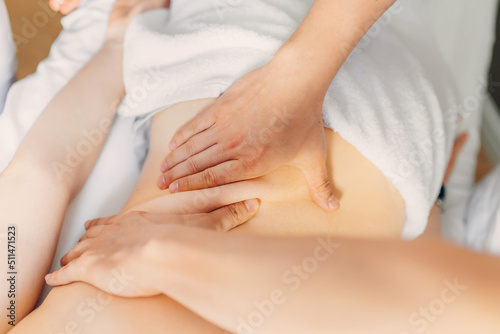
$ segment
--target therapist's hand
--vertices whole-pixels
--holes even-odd
[[[212,106],[204,110],[177,131],[170,144],[171,153],[167,156],[161,166],[162,174],[158,180],[158,188],[176,192],[207,188],[261,176],[283,165],[290,165],[298,167],[304,172],[314,201],[325,210],[334,211],[340,206],[334,195],[326,164],[327,153],[322,116],[323,101],[326,92],[307,81],[301,80],[301,71],[283,62],[274,61],[246,75],[229,88]]]
[[[94,220],[86,223],[86,233],[76,245],[61,260],[61,264],[65,267],[46,276],[47,284],[56,286],[78,281],[85,282],[111,294],[126,297],[141,297],[152,296],[162,293],[153,287],[153,282],[161,278],[151,276],[151,266],[154,266],[147,254],[151,250],[150,245],[155,242],[155,236],[168,232],[168,226],[174,224],[201,228],[219,231],[227,231],[246,222],[255,215],[259,208],[259,200],[254,199],[230,205],[209,213],[189,214],[185,215],[175,214],[160,214],[141,212],[132,212],[127,214]]]

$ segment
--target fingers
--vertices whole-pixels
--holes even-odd
[[[80,242],[79,242],[65,255],[61,258],[60,262],[61,266],[65,266],[66,265],[72,261],[78,258],[86,251],[90,248],[90,240],[85,240]]]
[[[101,218],[92,220],[85,223],[85,229],[89,229],[92,227],[100,225],[108,225],[112,224],[112,219],[118,216],[111,216],[109,217]]]
[[[65,285],[74,282],[79,281],[83,281],[85,272],[87,272],[86,267],[84,261],[75,261],[67,265],[56,271],[45,276],[45,280],[48,285],[54,286]]]
[[[231,160],[207,169],[199,173],[182,178],[171,183],[168,190],[172,193],[201,189],[209,188],[233,182],[237,181],[241,175],[238,175],[239,166],[237,160]]]
[[[162,173],[164,173],[193,156],[206,150],[216,144],[214,137],[215,136],[209,132],[211,131],[204,131],[195,136],[191,138],[185,143],[181,145],[175,150],[169,153],[163,162],[160,168]]]
[[[243,202],[235,203],[217,210],[211,213],[207,214],[205,221],[202,222],[203,227],[213,229],[219,231],[226,232],[245,223],[253,217],[257,212],[260,206],[258,199],[252,199]]]
[[[302,169],[305,174],[313,199],[319,206],[328,211],[335,211],[340,208],[340,203],[336,198],[333,192],[333,188],[329,177],[327,168],[326,161],[319,161],[322,159],[318,159],[318,163],[307,168],[308,169],[302,168]]]
[[[215,145],[179,164],[167,172],[160,176],[157,182],[157,186],[161,189],[166,189],[174,181],[187,176],[196,174],[206,169],[217,165],[225,161],[224,155],[219,152],[219,147]]]
[[[100,234],[106,227],[106,225],[100,225],[98,226],[94,226],[88,229],[85,234],[81,237],[80,242],[91,238],[94,238]]]
[[[173,151],[177,148],[184,144],[189,139],[196,134],[201,132],[209,128],[215,124],[215,120],[211,113],[208,112],[209,108],[206,112],[203,112],[196,116],[195,118],[184,125],[175,133],[169,145],[170,150]]]

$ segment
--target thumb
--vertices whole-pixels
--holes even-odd
[[[306,168],[301,168],[305,174],[311,193],[312,198],[318,205],[324,209],[332,212],[337,210],[340,208],[340,204],[333,192],[332,184],[329,177],[327,168],[326,161],[322,161],[318,163],[310,165]]]

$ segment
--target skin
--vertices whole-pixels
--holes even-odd
[[[115,114],[116,106],[125,93],[123,84],[121,62],[123,50],[122,41],[125,28],[132,17],[140,12],[163,5],[162,0],[139,1],[135,6],[126,5],[122,2],[116,2],[113,11],[113,16],[109,24],[105,44],[99,52],[60,92],[44,110],[22,142],[9,166],[0,175],[0,210],[3,218],[0,223],[2,231],[7,231],[9,225],[17,225],[17,234],[23,236],[16,239],[16,264],[15,269],[17,273],[16,320],[19,321],[33,309],[44,283],[42,278],[49,269],[53,258],[66,208],[82,187],[100,153],[106,136]],[[85,137],[83,132],[98,130],[101,135],[88,155],[78,164],[71,165],[67,163],[67,147],[75,149]],[[5,297],[1,299],[3,317],[6,318],[10,301]],[[0,287],[3,296],[7,296],[10,286],[6,280],[2,280]],[[13,327],[3,320],[0,324],[0,332],[4,333]],[[3,248],[1,252],[3,258],[7,259],[7,248]],[[7,243],[7,233],[1,235],[2,242]],[[25,203],[30,203],[30,209],[26,210]],[[103,77],[101,73],[110,74]]]
[[[366,226],[356,218],[352,219],[354,213],[364,213],[359,208],[358,194],[367,194],[367,198],[376,196],[377,201],[367,199],[365,206],[371,204],[380,205],[384,197],[380,195],[382,187],[380,183],[372,189],[358,190],[356,184],[366,184],[375,181],[378,172],[376,168],[366,168],[370,162],[354,159],[359,153],[334,134],[327,143],[331,146],[331,154],[341,154],[345,159],[335,159],[335,155],[330,157],[339,180],[347,180],[337,184],[346,190],[338,193],[345,199],[346,204],[335,215],[345,214],[346,220],[336,219],[330,224],[325,224],[321,217],[325,212],[315,205],[308,196],[307,184],[299,171],[281,170],[260,180],[244,181],[239,184],[222,186],[216,197],[209,189],[192,192],[164,195],[153,185],[155,163],[167,149],[167,142],[160,140],[164,135],[175,132],[174,118],[179,125],[184,117],[188,117],[209,101],[197,101],[173,107],[155,117],[152,126],[150,151],[140,181],[121,215],[88,223],[91,231],[62,262],[66,264],[76,257],[74,264],[64,268],[63,273],[79,272],[77,281],[92,282],[100,275],[93,275],[99,271],[120,270],[142,272],[144,263],[140,250],[156,232],[144,227],[149,224],[158,226],[177,225],[193,221],[182,217],[188,209],[200,212],[210,212],[212,207],[238,197],[251,195],[253,190],[262,195],[260,211],[247,223],[229,231],[230,236],[255,236],[290,239],[293,235],[304,239],[304,235],[331,234],[371,237],[396,235],[389,226],[380,227],[384,221]],[[207,322],[205,314],[197,315],[173,299],[160,294],[143,281],[144,276],[134,276],[138,281],[127,281],[126,286],[107,285],[104,289],[107,293],[85,283],[80,282],[54,288],[42,305],[16,327],[13,333],[50,332],[64,332],[66,324],[75,324],[82,333],[135,333],[142,331],[161,334],[166,328],[173,332],[192,333],[228,333],[221,322]],[[84,301],[93,300],[97,297],[112,302],[99,306],[96,318],[89,322],[78,313]],[[220,283],[213,281],[212,277],[196,272],[196,276],[208,284],[218,284],[220,292]],[[282,176],[291,188],[275,189]],[[130,296],[136,294],[143,297],[130,298],[112,297],[109,292]],[[212,224],[217,227],[217,220],[200,221],[205,229]],[[122,267],[122,258],[128,258],[134,268]],[[161,272],[151,273],[144,269],[150,279],[161,277]],[[289,196],[294,188],[301,189],[298,197]],[[367,215],[378,216],[374,209],[366,209]],[[253,255],[249,253],[247,257],[234,259],[243,263]],[[252,252],[260,248],[260,243],[255,239]],[[432,215],[438,224],[439,216],[438,208]],[[120,225],[124,232],[117,232],[118,228],[107,226],[115,224]],[[372,175],[360,183],[360,175]],[[388,212],[397,211],[404,207],[394,206]],[[231,250],[221,248],[222,253],[233,254]],[[260,255],[261,265],[268,259]],[[197,268],[199,264],[189,264],[189,268]],[[116,252],[116,256],[107,256],[108,252]],[[163,250],[157,249],[161,257],[165,254]],[[208,197],[211,201],[197,201]],[[353,170],[353,164],[361,169]],[[101,224],[107,227],[94,227]],[[220,264],[225,263],[222,256]],[[163,266],[159,262],[154,266]]]
[[[99,80],[95,74],[100,71],[121,72],[121,67],[112,60],[121,56],[121,49],[110,45],[104,47],[99,53],[82,71],[80,76],[71,81],[49,105],[23,141],[12,162],[0,176],[0,210],[3,216],[1,229],[7,232],[7,226],[13,224],[17,225],[17,234],[22,236],[17,239],[17,269],[18,274],[16,303],[18,321],[28,314],[34,306],[43,285],[41,277],[50,268],[66,208],[83,184],[97,158],[104,141],[99,142],[85,161],[73,168],[67,168],[67,173],[63,170],[59,172],[52,168],[52,162],[61,162],[63,167],[66,153],[64,146],[75,147],[82,138],[82,131],[86,129],[98,129],[100,124],[108,124],[108,130],[114,115],[114,111],[102,107],[110,104],[124,93],[122,85],[111,76]],[[92,99],[77,93],[83,85],[99,86],[104,84],[109,89],[100,93],[97,88],[87,92],[92,94]],[[6,281],[2,280],[1,287],[2,295],[6,296],[9,288]],[[11,327],[4,320],[0,324],[1,332],[5,333]],[[6,313],[6,303],[10,302],[5,297],[1,299],[2,307],[2,315]],[[7,258],[6,250],[2,250],[2,257]],[[25,203],[30,203],[30,210],[25,209]],[[72,112],[62,113],[63,110]]]
[[[427,333],[470,333],[481,327],[481,333],[498,333],[500,322],[498,318],[500,295],[500,259],[478,254],[432,239],[423,238],[413,242],[389,241],[361,241],[334,238],[329,236],[293,238],[283,238],[220,234],[183,226],[176,219],[169,219],[169,224],[158,224],[148,215],[129,215],[112,224],[104,220],[95,222],[87,233],[91,241],[88,247],[68,254],[69,266],[51,275],[47,281],[54,286],[76,281],[84,281],[110,293],[111,268],[127,268],[127,274],[133,278],[127,288],[119,292],[119,296],[167,294],[206,319],[232,333],[248,328],[240,319],[248,319],[249,314],[256,309],[255,301],[274,309],[259,328],[251,328],[256,333],[331,333],[333,328],[342,333],[365,333],[368,327],[373,334],[422,329],[424,325]],[[446,305],[446,313],[425,324],[411,324],[408,319],[413,314],[441,296],[454,299]],[[313,256],[319,264],[314,272],[307,273],[304,260]],[[290,275],[290,267],[302,263],[303,280],[297,280],[300,274]],[[443,294],[448,282],[456,286],[457,292],[448,290]],[[101,232],[94,236],[97,227],[102,228]],[[93,272],[91,277],[86,274],[91,267]],[[220,282],[224,282],[224,288],[220,289]]]
[[[319,206],[328,211],[336,211],[340,204],[333,191],[326,163],[326,149],[322,118],[322,105],[327,89],[353,49],[376,20],[393,4],[396,0],[316,0],[303,22],[270,63],[246,75],[229,88],[212,107],[202,112],[178,130],[170,143],[171,152],[160,166],[162,174],[157,181],[158,187],[174,192],[205,188],[261,176],[283,165],[290,165],[300,168],[306,177],[312,197]]]
[[[212,200],[202,206],[187,200],[198,196],[210,196],[210,189],[204,189],[197,192],[168,195],[156,189],[151,170],[157,170],[157,163],[169,152],[165,138],[171,137],[182,122],[174,121],[165,111],[153,120],[151,149],[139,183],[124,211],[144,210],[151,214],[162,213],[169,209],[171,214],[209,213],[224,205],[259,196],[250,196],[254,194],[262,194],[262,204],[259,213],[252,220],[252,224],[246,224],[235,229],[233,234],[256,232],[279,235],[319,233],[325,231],[342,235],[361,235],[367,237],[399,237],[404,221],[404,203],[389,181],[368,161],[333,131],[325,132],[326,159],[329,166],[327,172],[338,177],[334,190],[344,201],[342,209],[337,211],[334,218],[327,212],[314,205],[308,193],[308,184],[302,172],[294,166],[283,166],[260,178],[230,185],[221,186],[219,196],[207,197]],[[221,333],[222,329],[202,319],[173,300],[164,296],[146,298],[116,299],[110,307],[106,307],[97,321],[82,325],[85,333],[105,332],[133,333],[144,329],[145,323],[152,326],[147,329],[152,334],[164,328],[185,333]],[[12,333],[40,331],[58,331],[71,321],[74,311],[81,301],[103,292],[82,283],[76,283],[53,290],[43,305],[18,326]],[[172,107],[168,112],[177,111],[179,119],[193,116],[216,102],[216,100],[190,102]],[[87,91],[83,86],[74,91],[63,94],[64,99],[69,101]],[[122,62],[110,53],[99,53],[115,64]],[[365,210],[358,210],[360,196],[366,196],[362,201],[366,203]],[[46,249],[52,240],[35,245],[39,249]],[[64,188],[64,194],[77,192],[77,187]],[[53,227],[54,216],[48,216],[46,224]],[[118,78],[110,78],[113,83],[121,81],[121,72],[117,72]],[[166,320],[164,314],[173,315],[177,321]],[[75,127],[69,133],[78,133],[82,128]],[[40,170],[47,170],[45,164],[39,163]],[[303,224],[304,218],[310,219],[311,224]],[[76,79],[84,81],[85,76],[78,75]],[[186,212],[185,202],[193,212]],[[59,108],[59,113],[63,113],[68,107]],[[361,175],[368,175],[364,181],[360,182]],[[171,132],[165,130],[169,125],[174,128]],[[30,225],[25,223],[24,234]],[[341,154],[345,159],[334,159]],[[50,208],[51,203],[41,201]],[[89,106],[82,104],[82,110]],[[48,121],[45,128],[51,128]],[[52,188],[53,184],[49,183],[47,188]],[[56,144],[54,150],[61,149]],[[90,91],[96,95],[100,92]],[[162,136],[153,134],[161,132]],[[78,176],[85,174],[79,171]]]
[[[310,198],[306,180],[300,170],[285,166],[263,177],[210,189],[169,194],[159,190],[154,183],[157,164],[168,151],[168,141],[164,140],[165,136],[171,136],[184,121],[215,101],[201,100],[177,105],[155,116],[151,128],[151,140],[149,152],[139,181],[122,213],[141,211],[153,214],[172,214],[209,213],[220,207],[250,198],[259,198],[261,202],[259,211],[249,223],[237,227],[228,233],[235,235],[252,234],[284,236],[299,235],[312,235],[320,233],[371,238],[400,238],[405,218],[404,203],[399,194],[379,170],[337,134],[330,130],[326,131],[330,167],[329,172],[338,180],[335,191],[344,202],[343,207],[333,214],[319,208]],[[54,288],[41,306],[17,325],[11,333],[57,333],[66,331],[65,326],[76,323],[82,333],[135,333],[142,331],[161,334],[166,327],[172,332],[193,333],[225,333],[223,329],[203,319],[174,300],[163,295],[126,299],[114,297],[84,283],[74,283],[66,286]],[[98,295],[101,300],[113,300],[105,305],[94,320],[89,322],[78,311],[86,300],[94,300]],[[23,231],[23,236],[29,233],[30,220]],[[47,220],[44,227],[55,223],[51,220]],[[358,210],[362,200],[364,210]],[[46,249],[47,244],[37,246]],[[43,280],[46,271],[38,279]],[[50,206],[49,201],[43,204]]]

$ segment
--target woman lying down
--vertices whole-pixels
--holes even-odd
[[[162,295],[125,299],[114,297],[110,303],[108,294],[84,283],[74,283],[54,288],[40,307],[31,312],[42,287],[54,253],[66,208],[82,186],[93,167],[103,144],[98,142],[81,164],[73,168],[53,169],[65,161],[66,147],[77,147],[82,140],[82,132],[109,127],[124,93],[133,91],[136,84],[156,78],[160,85],[131,107],[130,93],[117,111],[123,115],[137,117],[139,130],[150,132],[150,141],[141,176],[122,213],[141,211],[174,215],[216,213],[229,233],[276,235],[280,236],[325,234],[352,237],[381,238],[415,238],[423,233],[442,184],[456,125],[443,111],[454,101],[439,65],[435,68],[388,27],[381,33],[376,42],[355,51],[338,74],[322,88],[322,71],[313,72],[315,80],[305,81],[306,64],[321,64],[326,72],[342,65],[310,53],[301,35],[334,1],[296,1],[293,6],[270,0],[227,6],[222,16],[217,7],[192,1],[173,1],[169,18],[163,10],[146,13],[133,20],[125,38],[125,31],[133,15],[165,5],[161,0],[141,1],[118,0],[111,13],[106,42],[94,57],[49,104],[25,138],[9,166],[0,176],[0,206],[3,228],[16,224],[18,231],[18,273],[16,306],[17,324],[11,333],[165,333],[210,333],[237,332],[236,327],[222,329],[198,316],[169,297]],[[233,119],[225,120],[223,112],[214,115],[218,123],[227,122],[230,134],[259,133],[245,148],[250,156],[254,147],[274,147],[273,134],[284,128],[299,138],[300,146],[292,138],[279,142],[274,151],[284,155],[279,166],[249,179],[209,188],[186,191],[190,188],[205,188],[195,183],[181,183],[199,168],[205,169],[217,163],[219,149],[209,135],[216,126],[180,128],[190,119],[199,119],[200,125],[212,111],[227,109]],[[281,99],[266,90],[271,82],[291,92],[278,108],[266,110],[268,123],[246,118],[245,111],[264,100]],[[327,178],[333,180],[334,197],[309,190],[312,181],[309,165],[326,158]],[[250,221],[233,229],[240,222],[224,219],[228,213],[241,211],[245,203],[248,209]],[[326,94],[323,105],[323,120],[313,118],[312,110],[321,110],[321,99],[310,105],[300,102],[315,94]],[[209,146],[190,169],[182,165],[205,144]],[[231,179],[231,173],[238,173],[238,159],[224,157],[228,162],[226,181]],[[61,262],[66,263],[88,244],[87,235]],[[297,108],[303,109],[302,119],[288,114]],[[199,136],[202,145],[183,143]],[[303,137],[300,126],[309,126],[310,131]],[[221,152],[230,151],[236,145],[230,143]],[[295,148],[295,156],[290,157],[288,145]],[[3,333],[12,328],[2,322]],[[257,97],[253,100],[245,99],[250,92]],[[292,52],[295,43],[301,46],[296,53]],[[167,55],[157,53],[166,49],[171,51]],[[231,113],[235,105],[241,113]]]

